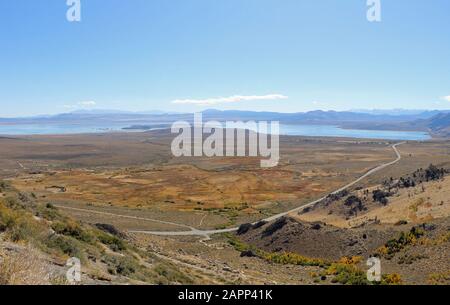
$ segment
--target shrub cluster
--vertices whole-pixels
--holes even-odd
[[[389,240],[385,245],[379,248],[377,252],[386,258],[391,259],[395,254],[399,252],[407,246],[415,244],[418,240],[420,238],[424,235],[424,230],[418,227],[414,227],[408,232],[401,232],[398,238]]]

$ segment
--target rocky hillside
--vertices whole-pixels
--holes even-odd
[[[339,228],[319,222],[308,223],[296,220],[290,217],[285,217],[266,225],[248,230],[245,234],[238,234],[245,242],[255,245],[259,248],[272,252],[280,252],[285,251],[298,253],[305,256],[310,257],[333,260],[337,260],[345,256],[349,257],[354,256],[365,256],[379,247],[387,240],[394,237],[397,233],[393,230],[378,230],[375,228],[366,228],[355,230],[351,230]]]
[[[450,249],[450,217],[418,225],[399,224],[395,225],[366,225],[359,228],[343,229],[320,223],[314,223],[302,222],[290,217],[286,217],[273,222],[256,225],[242,225],[236,237],[239,242],[234,242],[242,251],[242,256],[259,257],[272,263],[320,267],[322,270],[317,271],[318,281],[347,284],[367,284],[364,271],[368,269],[364,264],[369,257],[374,256],[381,258],[382,273],[386,284],[402,283],[407,284],[450,284],[450,269],[448,264]]]

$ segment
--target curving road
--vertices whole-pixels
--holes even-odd
[[[216,230],[200,230],[190,226],[172,222],[163,221],[156,219],[140,217],[128,215],[123,215],[106,212],[98,211],[91,209],[86,209],[69,207],[58,205],[54,205],[58,208],[82,212],[105,215],[108,216],[124,218],[147,221],[179,227],[189,230],[187,231],[153,231],[141,230],[129,231],[127,232],[165,236],[202,236],[208,238],[210,235],[237,231],[238,227]],[[387,167],[395,164],[403,158],[396,147],[406,142],[403,142],[392,145],[392,148],[396,154],[397,158],[390,162],[382,164],[372,169],[357,179],[333,192],[316,200],[282,213],[277,214],[262,220],[269,222],[278,219],[291,213],[297,212],[309,207],[313,206],[323,200],[329,195],[338,193],[351,187],[371,175]]]
[[[404,144],[406,142],[396,143],[397,144],[392,145],[392,148],[396,154],[397,158],[390,162],[382,164],[370,170],[366,173],[357,179],[333,192],[327,195],[316,200],[298,207],[285,212],[274,215],[262,220],[267,222],[271,221],[276,220],[287,215],[291,213],[297,212],[309,207],[313,206],[318,203],[327,198],[327,196],[332,194],[336,194],[349,188],[358,183],[369,176],[387,167],[396,164],[403,158],[397,148],[397,146]],[[238,227],[231,228],[218,230],[199,230],[190,226],[190,231],[128,231],[134,233],[148,234],[152,235],[169,236],[202,236],[207,237],[211,235],[216,234],[238,231]],[[179,226],[188,227],[188,226],[176,224]],[[175,225],[174,223],[171,224]]]

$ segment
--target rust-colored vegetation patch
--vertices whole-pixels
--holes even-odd
[[[290,171],[281,170],[227,171],[211,171],[203,170],[191,165],[174,165],[153,169],[117,170],[98,172],[86,170],[58,171],[33,175],[25,175],[13,181],[14,186],[20,189],[35,193],[50,200],[73,200],[96,204],[108,204],[133,207],[163,207],[167,209],[201,209],[220,208],[238,205],[251,207],[269,201],[289,201],[317,195],[338,183],[332,182],[325,187],[306,179],[300,180],[296,174]]]

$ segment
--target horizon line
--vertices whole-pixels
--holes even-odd
[[[199,111],[185,112],[181,112],[166,110],[161,110],[157,109],[153,110],[139,110],[135,111],[131,110],[114,109],[96,108],[91,109],[79,109],[68,112],[62,112],[51,114],[41,114],[9,116],[0,116],[0,119],[19,119],[43,117],[51,117],[68,114],[87,114],[91,113],[100,114],[130,114],[140,115],[138,114],[147,115],[178,115],[200,113],[209,111],[226,112],[234,111],[239,112],[267,113],[286,114],[302,114],[314,112],[335,112],[342,113],[346,112],[359,113],[364,113],[376,115],[383,115],[380,113],[370,113],[373,112],[417,112],[417,114],[428,112],[450,112],[450,108],[446,109],[428,109],[406,108],[373,108],[367,109],[363,108],[359,109],[337,110],[333,109],[319,109],[290,112],[285,112],[258,110],[227,109],[222,109],[210,108]],[[384,115],[390,115],[395,116],[395,114],[384,113]],[[397,116],[408,115],[409,114],[398,114]],[[102,113],[94,113],[96,112],[104,112]]]

